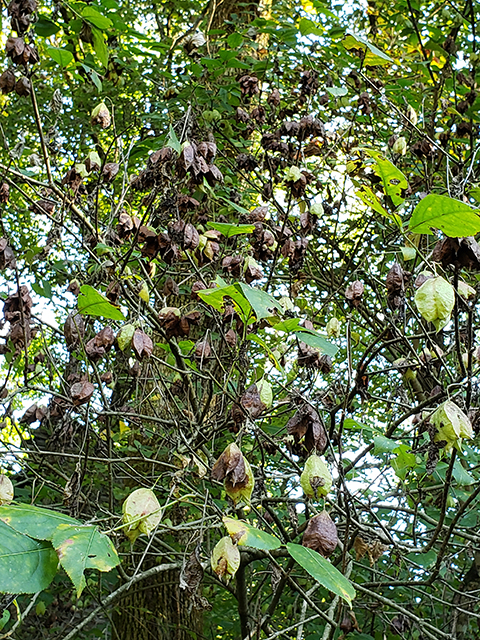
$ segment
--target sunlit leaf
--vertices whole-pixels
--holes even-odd
[[[385,65],[389,63],[393,63],[392,59],[364,38],[358,35],[347,35],[342,42],[343,46],[347,49],[359,49],[365,51],[364,64],[367,66]]]
[[[231,537],[235,540],[238,545],[243,545],[262,550],[273,550],[281,547],[281,542],[278,538],[259,529],[242,520],[238,520],[224,516],[223,521],[226,528]]]
[[[101,316],[105,318],[109,318],[115,320],[123,320],[125,319],[120,310],[111,304],[107,298],[98,292],[92,287],[88,285],[84,285],[80,287],[81,294],[78,298],[77,302],[80,313],[84,315]]]
[[[327,589],[344,599],[350,605],[356,594],[354,588],[349,580],[332,565],[330,561],[323,557],[317,552],[297,544],[291,543],[287,543],[287,549],[290,554],[298,564],[317,581]]]
[[[448,237],[461,237],[472,236],[480,231],[480,215],[478,211],[465,203],[450,197],[433,194],[430,194],[421,200],[414,210],[409,223],[409,230],[418,234],[427,234],[431,235],[434,233],[433,229],[441,229]]]
[[[99,531],[96,526],[84,525],[77,526],[66,524],[62,524],[57,527],[52,538],[52,542],[62,566],[72,581],[77,591],[77,597],[80,596],[86,584],[84,574],[85,569],[96,569],[102,572],[108,572],[120,563],[119,559],[116,551],[110,539]]]

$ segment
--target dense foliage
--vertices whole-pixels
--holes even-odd
[[[478,276],[480,272],[478,159],[480,55],[475,25],[480,4],[403,1],[336,4],[320,0],[248,2],[162,2],[12,0],[4,10],[0,171],[0,294],[3,301],[0,400],[0,638],[164,638],[417,639],[480,638],[480,537],[479,533],[480,455]]]

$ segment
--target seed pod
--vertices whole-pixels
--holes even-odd
[[[305,494],[310,498],[316,498],[327,495],[331,489],[332,483],[332,478],[329,469],[323,460],[318,456],[314,454],[308,458],[300,479],[301,486]]]
[[[406,155],[407,148],[406,139],[403,137],[399,137],[394,143],[392,147],[392,152],[396,154]]]
[[[335,317],[332,317],[328,322],[326,326],[327,334],[330,337],[339,338],[341,334],[341,324],[339,320]]]
[[[337,528],[327,512],[323,511],[309,520],[302,542],[303,546],[313,549],[325,557],[329,557],[334,551],[338,543]]]
[[[109,127],[111,123],[111,116],[109,111],[107,107],[104,102],[102,102],[94,108],[91,114],[91,125],[100,125],[103,130]]]
[[[237,571],[240,565],[240,553],[237,546],[233,544],[230,536],[224,536],[217,544],[213,550],[211,558],[211,566],[214,572],[228,583]]]
[[[212,472],[212,478],[218,481],[224,481],[224,487],[227,494],[233,501],[236,504],[241,501],[249,502],[254,486],[254,480],[253,473],[249,464],[238,447],[235,443],[231,443],[226,448],[214,465]]]
[[[134,491],[130,494],[124,502],[122,507],[124,528],[124,533],[130,540],[133,543],[139,535],[143,533],[148,536],[157,526],[161,520],[160,505],[153,491],[149,489],[142,488]]]
[[[252,470],[248,461],[244,458],[246,478],[246,484],[237,485],[233,485],[229,478],[225,478],[224,485],[226,493],[233,501],[235,505],[242,501],[248,504],[250,503],[250,499],[253,491],[255,482]]]
[[[116,338],[118,346],[121,351],[125,351],[129,347],[131,346],[133,336],[135,332],[136,327],[132,324],[125,324],[120,330],[117,334]]]
[[[14,495],[14,490],[13,485],[10,479],[6,475],[0,474],[0,505],[10,504],[13,499]]]
[[[445,450],[448,454],[454,447],[461,452],[462,438],[473,439],[473,431],[471,423],[469,419],[456,404],[448,400],[439,406],[430,419],[430,423],[438,430],[433,440],[436,442],[446,441]]]

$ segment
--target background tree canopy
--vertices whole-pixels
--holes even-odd
[[[334,2],[315,0],[154,2],[13,0],[3,10],[0,181],[0,295],[3,301],[0,400],[0,637],[24,640],[104,637],[121,640],[174,639],[480,639],[480,450],[478,285],[480,268],[479,118],[477,20],[479,2]]]

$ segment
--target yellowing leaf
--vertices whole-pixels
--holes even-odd
[[[280,540],[274,536],[262,531],[243,521],[224,516],[223,521],[226,528],[232,539],[240,546],[244,545],[263,550],[274,550],[281,546]]]
[[[437,331],[443,328],[449,321],[455,302],[455,291],[451,284],[446,281],[443,277],[439,276],[435,278],[430,278],[425,281],[417,291],[415,295],[415,302],[419,312],[425,320],[433,323]]]

